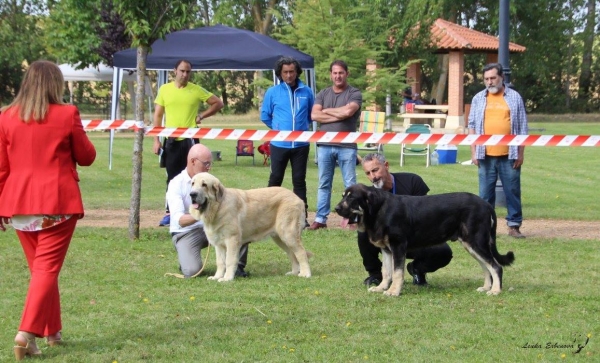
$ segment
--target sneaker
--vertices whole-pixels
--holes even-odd
[[[376,286],[380,284],[382,279],[381,276],[369,275],[363,282],[363,284],[368,285],[366,286],[376,285]]]
[[[159,226],[169,226],[170,224],[170,214],[166,214],[161,220],[159,223]]]
[[[311,230],[325,229],[327,228],[327,224],[320,223],[315,221],[306,229]]]
[[[514,238],[521,239],[521,238],[525,238],[525,235],[522,234],[519,229],[521,227],[517,226],[510,226],[508,229],[508,235]]]

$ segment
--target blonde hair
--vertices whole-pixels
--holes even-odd
[[[64,80],[61,70],[55,63],[43,60],[39,60],[32,63],[27,70],[24,75],[19,92],[12,103],[2,109],[2,112],[6,111],[14,113],[18,112],[18,117],[24,122],[29,122],[32,120],[39,123],[43,121],[49,109],[50,104],[63,104]]]

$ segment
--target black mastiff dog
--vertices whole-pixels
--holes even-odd
[[[424,196],[400,196],[373,187],[357,184],[347,188],[340,203],[334,208],[340,216],[349,219],[349,223],[357,223],[359,231],[367,232],[371,243],[382,249],[383,258],[382,279],[381,285],[368,289],[373,292],[382,292],[390,296],[399,296],[403,285],[406,254],[409,250],[441,244],[449,240],[460,240],[463,246],[480,264],[484,272],[484,285],[477,291],[486,291],[488,295],[496,295],[501,292],[503,271],[502,266],[509,266],[515,259],[513,252],[509,252],[505,255],[500,255],[496,246],[496,227],[497,221],[495,211],[490,204],[474,194],[463,192]]]

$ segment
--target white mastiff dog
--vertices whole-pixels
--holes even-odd
[[[209,278],[220,282],[233,280],[238,263],[240,248],[244,243],[259,241],[267,237],[272,237],[276,244],[286,252],[292,263],[292,271],[288,273],[302,277],[311,277],[311,271],[308,261],[309,253],[304,249],[301,238],[301,233],[305,223],[305,203],[291,191],[280,187],[272,187],[248,190],[225,188],[216,177],[208,173],[198,173],[192,179],[192,186],[190,194],[193,203],[190,207],[191,216],[204,223],[204,229],[210,244],[215,246],[217,267],[215,275]]]

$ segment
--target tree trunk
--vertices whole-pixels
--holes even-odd
[[[439,106],[444,103],[444,98],[447,86],[447,82],[449,69],[449,54],[444,54],[440,56],[439,68],[440,66],[440,75],[437,84],[437,88],[435,96],[436,102]]]
[[[268,35],[270,27],[271,27],[273,18],[273,13],[275,6],[278,2],[278,0],[270,0],[265,4],[261,1],[254,0],[252,1],[251,10],[252,16],[254,20],[254,25],[255,31],[259,33],[264,35]],[[263,9],[263,5],[265,5],[266,5],[266,9]]]
[[[596,0],[588,0],[587,5],[587,10],[586,23],[584,33],[584,38],[582,59],[580,76],[578,98],[583,101],[581,102],[586,104],[585,109],[589,112],[589,104],[587,101],[590,95],[591,79],[592,75],[591,71],[592,63],[592,58],[594,39],[595,20],[596,14],[595,10]]]
[[[138,46],[137,51],[137,82],[135,112],[135,119],[140,127],[135,133],[132,160],[133,169],[132,174],[132,187],[130,204],[129,223],[129,236],[130,240],[135,240],[139,239],[140,214],[141,194],[142,176],[143,154],[144,128],[143,130],[144,120],[144,113],[145,100],[144,96],[146,69],[146,62],[148,51],[148,46]]]
[[[571,86],[572,66],[571,67],[573,56],[573,29],[569,29],[568,43],[567,50],[567,60],[565,73],[566,73],[564,90],[565,94],[565,108],[570,111],[571,105],[571,89],[570,91]],[[572,21],[572,15],[570,20]]]

